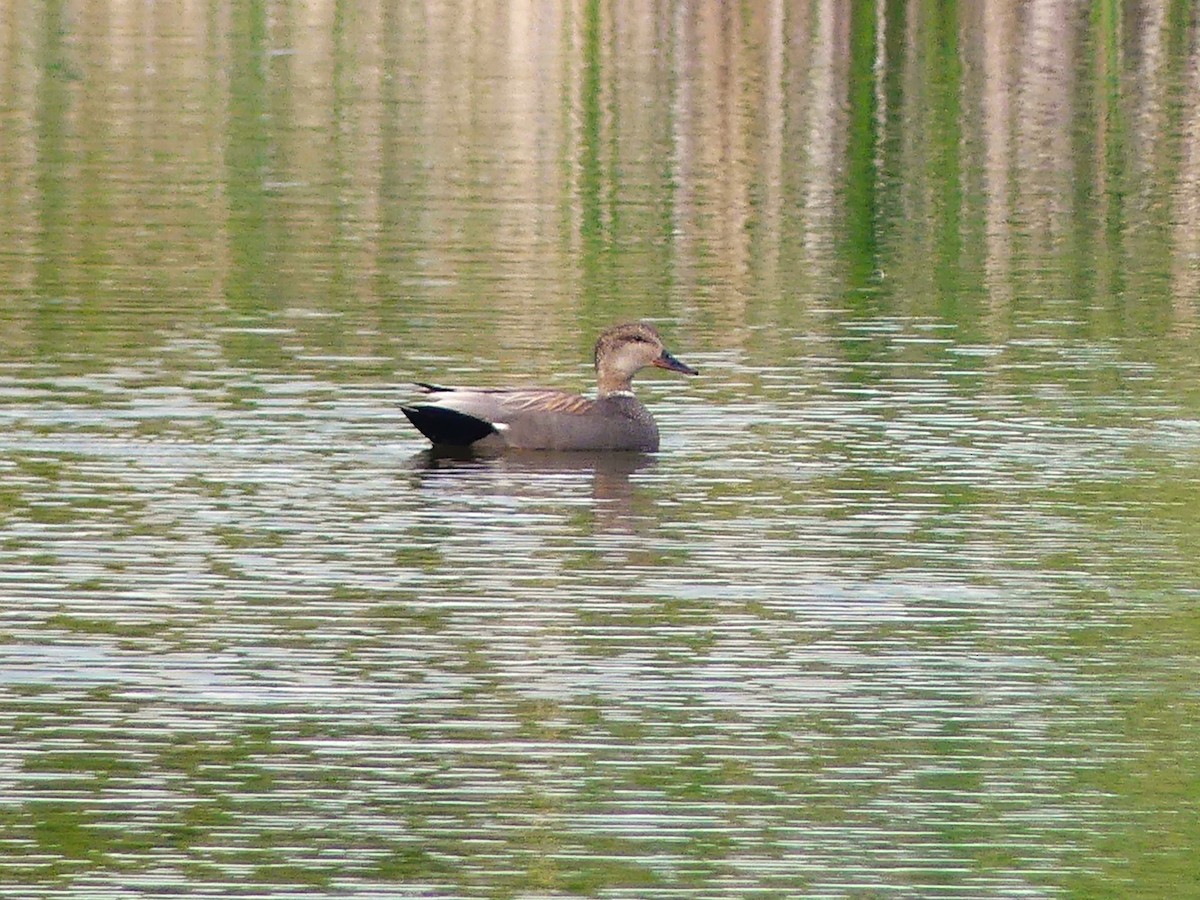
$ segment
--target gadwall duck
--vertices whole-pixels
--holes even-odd
[[[427,400],[401,408],[411,423],[435,445],[479,448],[572,451],[658,451],[659,433],[651,413],[635,398],[630,386],[635,373],[650,365],[693,376],[699,372],[668,353],[656,328],[643,322],[615,325],[602,333],[596,342],[594,356],[598,390],[595,399],[551,388],[460,388],[421,384],[416,385]]]

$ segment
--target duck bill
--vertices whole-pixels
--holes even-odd
[[[653,361],[654,365],[661,368],[682,373],[688,375],[694,376],[699,374],[698,370],[684,363],[665,350],[664,350],[660,356]]]

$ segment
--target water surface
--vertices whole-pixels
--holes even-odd
[[[431,4],[159,6],[38,1],[0,6],[0,747],[0,897],[459,896],[754,897],[1179,896],[1197,881],[1200,476],[1198,30],[1189,4],[768,3],[760,10],[717,4]],[[539,383],[586,391],[595,332],[620,318],[651,318],[700,379],[647,374],[637,386],[664,434],[656,456],[522,454],[486,459],[431,454],[398,410],[408,381]]]

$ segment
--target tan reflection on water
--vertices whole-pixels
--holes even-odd
[[[1,6],[8,76],[0,89],[7,112],[0,201],[9,249],[0,262],[5,283],[45,302],[66,302],[55,318],[90,345],[104,341],[105,329],[85,328],[76,305],[83,302],[103,318],[120,313],[124,298],[148,292],[162,296],[157,324],[203,322],[203,310],[248,290],[285,308],[323,309],[341,303],[377,320],[381,304],[409,304],[435,321],[443,308],[527,356],[526,333],[537,327],[559,346],[608,317],[607,306],[743,326],[756,278],[787,260],[818,296],[840,278],[831,240],[853,212],[843,182],[852,59],[848,5],[834,0],[733,9],[722,3],[679,3],[668,9],[617,4],[354,5],[312,3],[275,8],[125,3],[10,3]],[[978,248],[993,309],[1041,288],[1040,260],[1096,244],[1129,272],[1123,285],[1101,264],[1095,290],[1156,290],[1140,273],[1165,253],[1178,274],[1172,305],[1184,322],[1193,315],[1195,222],[1187,215],[1198,166],[1176,112],[1196,109],[1194,22],[1186,40],[1173,39],[1164,4],[1149,3],[1136,18],[1087,18],[1062,1],[1019,8],[1000,2],[964,12],[955,72],[922,63],[938,13],[924,3],[876,9],[879,148],[898,136],[901,156],[877,158],[880,176],[946,159],[954,139],[922,116],[930,89],[961,95],[965,148],[983,147],[985,246]],[[968,190],[950,205],[904,194],[895,228],[933,216],[969,217],[977,194]],[[16,308],[3,341],[11,351],[37,341],[27,307]],[[529,298],[498,317],[479,304],[497,294]],[[356,276],[314,287],[313,274],[331,264]],[[279,268],[268,278],[238,275],[241,262]],[[885,270],[902,273],[917,260],[883,259]],[[904,72],[899,93],[883,86],[893,72]],[[614,191],[639,202],[613,206]]]
[[[1200,296],[1200,105],[1184,101],[1179,182],[1173,190],[1174,224],[1172,263],[1172,284],[1173,304],[1176,321],[1183,327],[1194,328],[1197,318],[1197,300]],[[1184,93],[1186,97],[1200,97],[1200,50],[1196,50],[1187,62],[1187,87]]]

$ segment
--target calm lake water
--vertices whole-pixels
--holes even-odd
[[[1186,897],[1200,885],[1200,31],[1191,0],[721,3],[161,3],[0,1],[0,897]],[[590,345],[605,324],[650,318],[700,379],[645,374],[637,388],[663,430],[663,451],[651,457],[524,454],[489,460],[434,457],[398,411],[411,380],[591,388]]]

